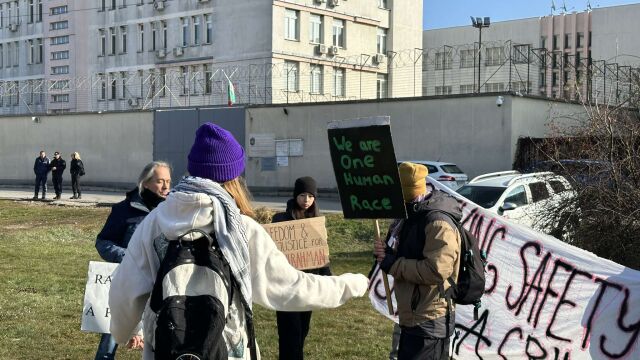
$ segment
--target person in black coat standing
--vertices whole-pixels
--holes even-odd
[[[40,187],[42,187],[42,197],[43,201],[46,197],[47,183],[47,176],[50,169],[49,165],[51,161],[46,156],[45,151],[40,151],[39,156],[35,160],[33,169],[36,176],[36,180],[33,200],[37,200]]]
[[[276,311],[279,340],[279,360],[303,360],[303,353],[304,343],[309,330],[312,311],[298,312],[290,312]],[[316,181],[311,177],[302,177],[295,180],[293,198],[288,201],[286,211],[281,213],[275,214],[272,219],[272,223],[317,217],[320,216],[318,207],[316,202],[317,190]],[[332,275],[329,265],[321,268],[305,270],[304,271],[310,273],[328,276]]]
[[[60,154],[57,150],[54,154],[54,159],[50,163],[50,167],[52,171],[52,179],[56,195],[53,200],[58,200],[61,198],[62,188],[62,175],[66,167],[66,163],[64,159],[62,159]]]
[[[72,159],[71,161],[70,170],[73,195],[70,199],[81,199],[80,177],[85,175],[85,172],[83,163],[78,152],[74,152],[70,154]]]

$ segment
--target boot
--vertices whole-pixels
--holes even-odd
[[[35,193],[35,194],[32,199],[33,200],[38,200],[38,193]]]
[[[81,194],[79,193],[77,197],[77,199],[81,199]]]
[[[72,197],[69,198],[71,199],[77,199],[77,196],[75,192]]]

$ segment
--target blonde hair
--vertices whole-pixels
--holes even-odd
[[[80,154],[77,152],[73,152],[72,151],[71,156],[74,158],[78,160],[81,160]]]
[[[255,213],[252,206],[251,201],[251,196],[249,191],[243,178],[241,177],[237,177],[233,179],[228,181],[221,184],[224,189],[233,197],[241,213],[252,218],[255,218]]]
[[[166,167],[171,173],[171,168],[169,164],[163,161],[154,161],[147,164],[142,171],[139,176],[137,185],[139,194],[142,194],[144,182],[145,183],[151,179],[152,179],[155,174],[155,169],[159,167]]]

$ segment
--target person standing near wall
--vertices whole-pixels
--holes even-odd
[[[303,353],[304,343],[310,327],[311,311],[296,312],[276,311],[279,340],[279,360],[303,360]],[[317,194],[317,185],[315,180],[311,177],[300,177],[295,182],[293,196],[287,203],[286,211],[273,215],[272,223],[288,221],[317,217],[320,215],[316,200]],[[304,270],[304,272],[320,275],[331,276],[332,274],[329,265],[321,268]]]
[[[110,214],[103,228],[97,237],[95,246],[101,257],[106,261],[116,263],[122,262],[130,240],[137,227],[148,214],[152,210],[165,199],[169,192],[171,183],[171,174],[170,167],[166,162],[154,161],[145,166],[138,178],[138,186],[126,194],[125,200],[113,206]],[[96,355],[95,360],[113,360],[118,346],[110,334],[102,334]],[[129,347],[143,347],[142,336],[134,336],[129,343]]]
[[[57,150],[54,154],[54,159],[50,163],[50,167],[52,171],[52,179],[56,195],[53,200],[58,200],[61,198],[62,188],[62,175],[66,167],[66,162]]]
[[[79,153],[74,151],[71,155],[72,160],[71,161],[70,170],[72,186],[73,195],[70,199],[81,199],[80,177],[85,175],[84,166]]]
[[[46,199],[47,183],[47,176],[50,169],[49,165],[50,161],[46,156],[45,151],[41,150],[38,157],[35,160],[33,169],[36,177],[35,187],[33,200],[37,200],[40,187],[42,187],[42,200]]]

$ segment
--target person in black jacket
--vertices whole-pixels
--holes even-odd
[[[74,152],[70,154],[72,159],[71,161],[70,170],[73,195],[70,199],[81,199],[81,190],[79,181],[81,176],[84,176],[85,172],[83,163],[78,152]]]
[[[46,199],[47,183],[47,176],[50,169],[49,165],[51,161],[46,156],[45,151],[40,151],[39,156],[35,160],[33,169],[36,176],[34,195],[33,199],[37,201],[40,187],[42,187],[42,200]]]
[[[312,311],[298,312],[290,312],[276,311],[279,340],[279,360],[302,360],[305,339],[309,331],[311,315]],[[288,201],[286,211],[281,213],[275,214],[272,219],[272,223],[316,217],[320,216],[318,207],[316,202],[317,190],[316,181],[311,177],[302,177],[295,180],[293,198]],[[305,270],[304,271],[310,273],[329,276],[332,275],[329,265],[321,268]]]
[[[66,167],[66,163],[64,159],[62,159],[60,154],[57,150],[54,154],[54,158],[49,165],[52,171],[52,179],[56,195],[53,200],[58,200],[61,198],[62,188],[62,175]]]
[[[166,162],[155,161],[146,165],[139,177],[137,187],[126,194],[126,199],[112,206],[111,212],[103,228],[97,237],[95,246],[101,257],[107,262],[120,263],[124,257],[129,241],[135,230],[149,212],[165,199],[169,192],[171,184],[171,173],[170,167]],[[113,360],[117,349],[117,345],[110,334],[102,334],[96,355],[95,360]],[[140,336],[134,336],[129,343],[129,347],[143,347],[143,342]]]

